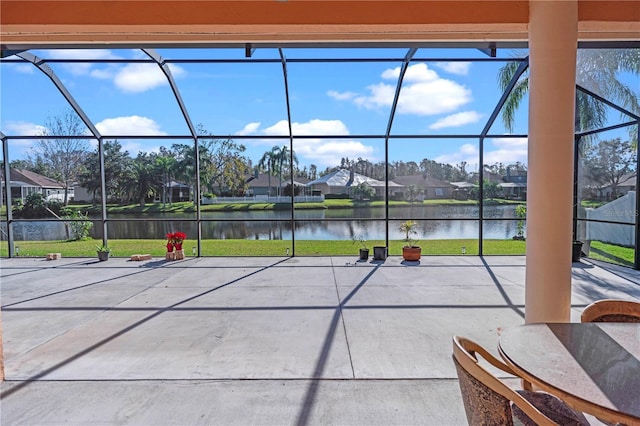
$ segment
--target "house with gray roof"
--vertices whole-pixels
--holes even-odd
[[[307,183],[314,191],[319,191],[324,195],[330,194],[353,195],[353,188],[361,184],[366,184],[374,189],[377,196],[384,196],[385,192],[385,182],[381,181],[356,173],[352,170],[340,169],[339,170],[329,173],[317,179]],[[399,192],[402,192],[403,187],[390,179],[389,184],[390,195],[394,195]]]
[[[406,188],[413,185],[419,188],[422,192],[424,199],[436,199],[451,198],[453,189],[456,188],[449,182],[443,181],[429,176],[423,173],[422,173],[412,175],[400,176],[393,177],[393,181],[405,187]]]
[[[276,175],[269,175],[265,173],[253,174],[246,179],[246,184],[247,190],[245,191],[245,195],[250,196],[273,196],[282,195],[285,189],[290,182],[290,179],[280,179],[280,177]],[[296,178],[293,183],[295,186],[300,188],[300,193],[305,193],[306,184],[299,179]]]

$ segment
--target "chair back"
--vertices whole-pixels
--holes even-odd
[[[640,302],[624,300],[608,299],[603,299],[592,303],[583,310],[581,317],[581,322],[585,323],[590,322],[629,322],[640,323]]]
[[[478,354],[492,365],[510,374],[516,375],[506,364],[502,363],[473,341],[459,336],[453,336],[453,357],[458,375],[462,397],[467,419],[469,425],[513,425],[512,403],[522,410],[534,423],[543,426],[557,424],[541,412],[519,394],[478,363]]]

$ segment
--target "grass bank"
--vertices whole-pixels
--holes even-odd
[[[125,205],[117,205],[111,204],[107,205],[107,212],[111,214],[129,214],[178,213],[193,213],[196,209],[192,202],[178,202],[170,204],[154,203],[148,204],[143,207],[137,204]],[[200,210],[204,212],[225,211],[250,211],[273,210],[290,210],[290,204],[284,203],[252,202],[244,202],[242,203],[227,203],[202,205]],[[323,202],[313,203],[295,203],[295,208],[299,210],[318,209],[382,208],[386,205],[384,201],[361,202],[348,199],[328,199]],[[389,206],[425,206],[448,205],[477,205],[478,201],[470,200],[433,199],[417,203],[412,203],[405,201],[389,201]],[[80,211],[92,214],[101,214],[101,207],[88,204],[75,204],[69,206]],[[485,205],[521,204],[522,202],[510,200],[496,199],[492,200],[485,200]]]
[[[285,256],[288,248],[290,254],[293,254],[291,240],[239,240],[202,240],[201,256]],[[102,244],[98,239],[87,241],[24,241],[16,242],[20,257],[44,258],[48,253],[62,253],[63,257],[96,257],[96,245]],[[360,245],[348,240],[297,240],[296,245],[296,256],[329,256],[334,255],[357,256]],[[140,240],[116,239],[109,242],[113,257],[129,257],[133,254],[150,254],[156,257],[165,257],[165,239]],[[463,246],[467,255],[478,255],[478,239],[457,239],[455,240],[428,240],[420,242],[423,255],[461,255]],[[590,258],[633,268],[634,260],[634,249],[595,241],[591,241]],[[525,241],[502,240],[484,240],[483,253],[487,255],[525,255]],[[390,241],[389,254],[393,256],[400,256],[404,241]],[[192,256],[192,247],[196,246],[194,241],[186,240],[184,245],[186,256]],[[6,242],[0,246],[0,257],[8,257],[8,251]],[[384,241],[367,241],[371,257],[373,245],[384,245]]]
[[[290,254],[293,254],[291,240],[203,240],[201,246],[201,256],[285,256],[288,248]],[[45,257],[47,253],[62,253],[63,257],[96,257],[96,248],[101,242],[97,240],[89,241],[22,241],[16,243],[20,257]],[[349,240],[297,240],[296,245],[296,256],[350,255],[357,256],[360,246]],[[166,251],[164,239],[140,240],[117,239],[108,241],[113,257],[129,257],[134,254],[150,254],[156,257],[163,257]],[[420,242],[423,255],[461,255],[463,246],[467,255],[478,255],[478,241],[471,239],[460,240],[429,240]],[[483,248],[485,255],[520,255],[525,253],[525,245],[524,241],[502,240],[485,240]],[[391,241],[389,247],[389,255],[400,255],[404,241]],[[185,240],[184,247],[186,256],[191,256],[195,241]],[[384,245],[384,241],[368,241],[367,243],[373,256],[372,246]],[[4,257],[8,256],[6,244],[0,248],[0,256]]]

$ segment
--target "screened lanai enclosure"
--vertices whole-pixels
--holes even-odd
[[[452,44],[366,47],[345,44],[338,46],[238,46],[219,48],[59,49],[4,52],[0,64],[3,150],[1,256],[42,256],[53,251],[67,257],[94,256],[97,245],[107,245],[117,257],[141,253],[164,255],[167,234],[184,231],[187,256],[289,256],[344,255],[357,257],[359,247],[385,246],[390,255],[399,255],[408,239],[422,247],[423,255],[475,255],[524,254],[526,249],[528,55],[526,48],[479,49]],[[638,139],[640,50],[619,45],[581,44],[578,52],[576,102],[575,158],[574,234],[585,256],[638,268]],[[405,234],[400,226],[407,221],[416,221],[415,233]]]

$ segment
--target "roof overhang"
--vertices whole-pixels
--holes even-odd
[[[289,45],[302,47],[353,44],[359,46],[415,43],[436,45],[440,43],[455,44],[481,48],[526,46],[528,38],[529,1],[463,0],[291,0],[285,1],[263,0],[206,1],[190,0],[1,0],[0,5],[0,36],[4,51],[44,47],[121,47],[138,46],[164,47],[243,46],[264,47]],[[608,41],[631,41],[640,39],[640,10],[636,1],[600,0],[579,0],[578,19],[579,40]]]

